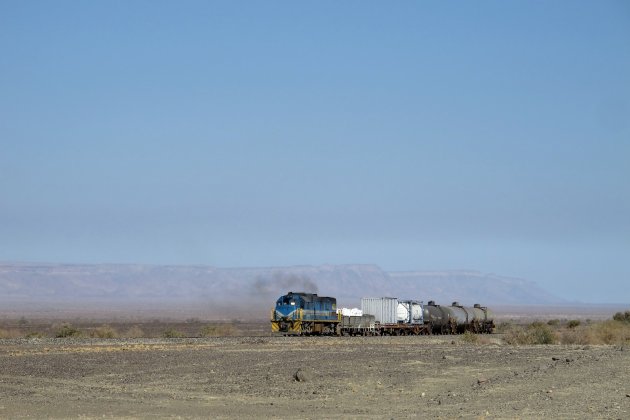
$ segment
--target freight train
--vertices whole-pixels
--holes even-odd
[[[408,335],[441,334],[460,334],[468,331],[476,333],[492,333],[494,329],[494,320],[491,311],[486,307],[476,304],[470,307],[454,302],[449,306],[438,305],[432,300],[426,304],[416,300],[402,300],[386,297],[361,299],[361,315],[346,313],[337,309],[335,297],[322,297],[315,294],[290,292],[278,298],[271,314],[271,324],[272,332],[288,335]]]

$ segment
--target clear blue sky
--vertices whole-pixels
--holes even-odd
[[[594,302],[630,302],[630,3],[626,1],[486,1],[479,2],[353,1],[282,2],[204,1],[0,1],[0,260],[87,263],[205,264],[226,267],[312,264],[375,263],[388,270],[472,269],[525,278],[565,298]]]

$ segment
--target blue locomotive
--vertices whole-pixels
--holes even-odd
[[[272,311],[271,320],[272,331],[277,333],[301,335],[309,335],[313,334],[322,335],[339,333],[338,329],[340,321],[336,306],[336,299],[332,297],[323,297],[310,293],[302,293],[290,292],[282,296],[277,301],[275,307]]]

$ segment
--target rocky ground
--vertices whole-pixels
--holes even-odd
[[[468,344],[460,336],[436,337],[234,337],[191,339],[12,339],[0,340],[0,418],[184,417],[241,418],[410,418],[630,418],[630,349],[617,346],[511,346],[503,344],[500,335],[485,339],[483,344]]]

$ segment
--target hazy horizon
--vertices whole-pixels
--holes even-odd
[[[342,2],[294,3],[226,2],[4,2],[0,3],[0,147],[0,261],[75,263],[199,264],[221,267],[259,267],[335,264],[375,264],[388,271],[467,269],[526,279],[567,300],[598,302],[630,302],[630,41],[630,7],[626,1],[508,2]]]

